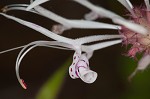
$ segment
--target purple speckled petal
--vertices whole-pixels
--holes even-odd
[[[74,79],[79,78],[77,73],[76,70],[76,64],[78,63],[80,56],[81,55],[77,53],[77,52],[75,52],[73,57],[73,61],[70,67],[69,68],[69,74],[72,79]]]

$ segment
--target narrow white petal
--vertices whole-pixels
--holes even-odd
[[[2,15],[17,22],[23,25],[33,29],[45,35],[46,36],[58,41],[63,42],[70,44],[74,44],[74,40],[72,39],[67,38],[56,34],[52,32],[47,29],[45,29],[45,28],[33,23],[20,19],[9,15],[3,14],[5,13],[0,13]]]
[[[26,7],[30,5],[26,4],[9,4],[11,5],[7,5],[3,8],[15,7]]]
[[[124,26],[129,29],[131,29],[131,30],[140,34],[146,35],[148,33],[146,29],[147,28],[145,28],[138,24],[133,23],[123,19],[115,18],[114,17],[113,22]]]
[[[113,45],[118,44],[122,42],[122,40],[115,40],[111,41],[108,41],[100,43],[87,46],[88,47],[94,51],[97,50],[108,47]]]
[[[109,24],[105,23],[92,21],[82,20],[68,20],[68,23],[74,28],[81,28],[90,29],[88,28],[95,29],[101,29],[99,28],[106,29],[113,29],[120,30],[121,28],[121,26]]]
[[[44,8],[40,6],[36,6],[38,7],[35,7],[36,12],[37,11],[42,15],[59,23],[63,25],[65,25],[63,26],[67,28],[65,30],[72,28],[79,28],[90,29],[88,28],[93,29],[101,29],[99,28],[108,29],[121,29],[121,27],[117,25],[115,25],[103,23],[91,21],[81,20],[70,20],[62,17]]]
[[[139,62],[137,68],[139,70],[145,70],[148,66],[150,63],[150,55],[148,54],[149,55],[144,55]]]
[[[57,46],[55,47],[60,46],[70,48],[74,49],[72,48],[74,47],[68,44],[63,43],[54,41],[35,41],[33,42],[32,42],[24,46],[24,47],[20,52],[17,58],[16,63],[16,69],[15,67],[16,71],[16,75],[19,82],[24,89],[27,89],[25,82],[24,83],[23,79],[20,78],[19,71],[20,64],[25,55],[31,50],[36,47],[39,46],[51,47],[54,48],[53,46]],[[62,48],[57,48],[60,49]]]
[[[117,0],[125,7],[126,7],[127,11],[128,10],[135,18],[136,16],[133,10],[133,6],[129,0]]]
[[[114,13],[99,6],[96,6],[88,1],[89,0],[72,0],[88,8],[99,15],[103,17],[110,18],[111,19],[115,17],[123,19],[122,18],[122,17]]]
[[[95,35],[93,36],[89,36],[76,39],[75,41],[79,42],[81,44],[89,43],[92,42],[104,40],[111,39],[122,38],[122,36],[120,35]]]
[[[70,26],[67,21],[68,20],[64,18],[46,9],[40,6],[37,6],[36,8],[35,6],[35,10],[39,12],[40,14],[50,19],[52,19],[52,20],[62,24],[66,26],[70,27]]]
[[[23,59],[24,56],[26,55],[26,53],[28,53],[30,50],[33,49],[35,46],[32,47],[25,52],[20,58],[19,57],[17,57],[17,61],[16,61],[16,76],[17,76],[17,78],[20,84],[24,89],[27,89],[26,85],[23,79],[21,79],[19,74],[19,66],[22,59]],[[20,59],[20,60],[19,59]],[[19,60],[19,61],[18,61]]]
[[[46,2],[50,0],[35,0],[34,2],[29,5],[26,9],[26,10],[30,10],[30,9],[34,8],[34,7]]]
[[[17,61],[18,67],[20,65],[21,61],[23,58],[29,51],[38,46],[42,46],[55,48],[55,47],[59,49],[62,49],[61,46],[64,47],[72,49],[74,49],[74,47],[72,45],[68,44],[55,41],[36,41],[32,42],[24,46],[24,47],[20,52],[18,56]],[[59,46],[61,47],[58,47]]]
[[[32,42],[24,46],[24,47],[20,52],[18,56],[18,59],[17,60],[19,65],[22,59],[29,51],[35,47],[39,46],[43,46],[48,47],[61,49],[64,48],[72,49],[75,50],[74,46],[73,46],[69,44],[55,41],[36,41]]]
[[[5,7],[1,10],[4,12],[7,12],[13,10],[19,10],[26,11],[26,7],[24,6],[13,6],[9,5]],[[34,13],[39,14],[39,13],[32,9],[28,12],[30,12]]]
[[[146,8],[147,6],[147,11],[150,11],[150,5],[149,0],[144,0],[145,2]]]

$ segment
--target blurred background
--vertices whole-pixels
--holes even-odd
[[[0,99],[63,99],[120,99],[150,99],[150,76],[149,78],[150,72],[149,68],[146,71],[138,73],[133,79],[132,82],[128,82],[127,77],[133,72],[137,65],[137,61],[129,58],[121,54],[127,53],[127,49],[120,44],[96,51],[93,56],[90,60],[90,65],[91,69],[97,72],[98,76],[97,80],[92,84],[87,84],[79,79],[74,80],[70,78],[67,69],[60,69],[63,65],[65,68],[71,64],[72,58],[74,51],[69,51],[50,48],[39,47],[34,49],[27,54],[21,63],[20,72],[21,77],[24,79],[28,86],[28,90],[24,90],[19,84],[16,77],[15,72],[15,64],[17,56],[20,50],[17,50],[0,55]],[[0,15],[0,51],[15,47],[24,45],[36,40],[52,40],[35,31],[6,18]],[[48,2],[41,5],[57,14],[69,19],[83,19],[84,14],[90,11],[84,7],[70,0],[52,0]],[[27,12],[23,11],[11,11],[7,13],[25,20],[33,22],[45,27],[50,30],[52,26],[57,23],[44,17],[39,16],[32,13]],[[64,36],[72,38],[76,38],[85,36],[89,35],[100,34],[117,34],[119,31],[102,29],[103,30],[94,30],[90,29],[86,30],[82,29],[71,29],[63,33]],[[118,14],[126,17],[127,12],[125,8],[115,0],[89,0],[96,5],[99,5],[114,12]],[[29,4],[29,0],[0,0],[0,9],[7,5],[12,4],[25,3]],[[47,89],[47,95],[53,95],[53,98],[41,98],[41,93]],[[135,5],[140,6],[144,3],[143,0],[130,0]],[[105,19],[99,19],[95,21],[107,22],[111,23],[111,20]]]

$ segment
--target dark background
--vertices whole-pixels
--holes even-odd
[[[74,80],[69,77],[68,72],[66,75],[65,83],[64,83],[59,95],[58,94],[58,99],[97,99],[95,98],[102,99],[150,99],[150,95],[146,93],[141,93],[142,88],[143,84],[141,79],[147,79],[144,84],[148,84],[150,81],[150,79],[147,75],[147,78],[140,78],[130,83],[127,80],[127,78],[134,69],[137,61],[125,57],[122,54],[126,53],[125,47],[120,44],[114,46],[99,50],[94,53],[94,56],[90,60],[90,65],[92,69],[98,73],[98,78],[93,84],[89,84],[83,83],[80,79]],[[19,84],[16,77],[15,72],[15,64],[16,58],[20,50],[17,50],[0,55],[0,99],[34,99],[38,91],[42,85],[69,57],[73,55],[74,51],[68,51],[49,48],[40,47],[33,50],[26,56],[22,62],[20,70],[20,74],[26,81],[28,86],[28,90],[24,90]],[[36,40],[52,40],[35,31],[17,23],[11,20],[9,20],[2,16],[0,16],[0,51],[19,46],[24,45]],[[84,7],[70,0],[52,0],[41,5],[48,9],[66,18],[73,19],[82,19],[85,13],[87,13],[90,11]],[[48,19],[28,12],[20,11],[11,11],[7,14],[13,15],[26,20],[36,23],[49,29],[51,29],[52,25],[57,24],[57,23],[53,21]],[[90,30],[73,29],[71,30],[65,31],[63,35],[67,37],[74,38],[80,37],[93,34],[117,34],[119,31],[109,30]],[[93,3],[97,5],[103,6],[103,7],[121,15],[125,15],[126,11],[124,7],[115,0],[89,0]],[[9,4],[25,3],[29,3],[29,0],[0,0],[0,9]],[[138,5],[143,4],[143,0],[132,0],[133,4]],[[110,22],[112,21],[104,19],[100,19],[96,21]],[[144,86],[146,92],[150,91],[149,86]],[[136,98],[133,96],[139,96],[148,96],[144,98]],[[134,65],[125,65],[129,62],[133,62]],[[140,72],[140,76],[144,76],[144,73],[142,75]],[[148,69],[145,74],[148,73]],[[136,86],[142,86],[137,88]]]

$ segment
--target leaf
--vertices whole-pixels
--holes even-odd
[[[36,99],[56,99],[57,95],[58,95],[59,91],[60,90],[62,85],[65,80],[64,81],[66,73],[68,70],[68,66],[70,65],[71,59],[68,59],[64,64],[64,65],[59,68],[53,75],[53,76],[48,79],[48,80],[42,87],[39,91],[36,97]]]

